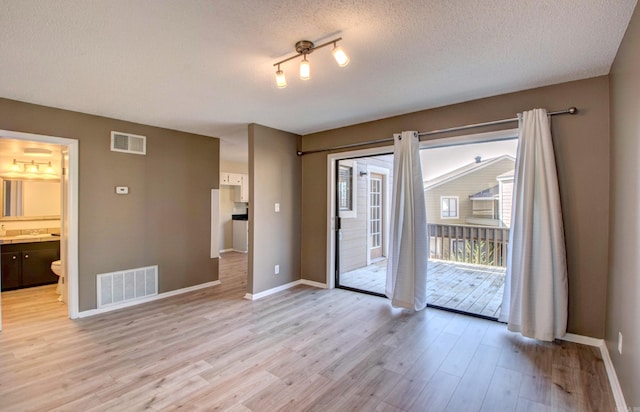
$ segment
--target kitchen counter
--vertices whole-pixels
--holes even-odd
[[[244,221],[248,221],[248,214],[232,214],[232,220]]]
[[[60,236],[51,234],[37,234],[32,235],[28,235],[8,236],[0,236],[0,245],[4,244],[27,243],[37,242],[56,241],[60,240]]]

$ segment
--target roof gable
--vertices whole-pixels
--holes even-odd
[[[424,182],[424,191],[429,190],[464,176],[478,171],[506,159],[513,161],[515,164],[515,158],[510,155],[504,155],[478,162],[473,162],[432,179]]]

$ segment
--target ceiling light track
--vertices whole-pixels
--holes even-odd
[[[319,45],[315,46],[313,42],[306,40],[298,41],[295,45],[296,55],[290,57],[273,64],[277,69],[275,74],[276,78],[276,83],[279,88],[283,88],[287,85],[284,71],[281,70],[280,65],[294,59],[302,56],[303,58],[300,64],[300,78],[303,80],[309,80],[311,76],[310,62],[307,60],[307,56],[316,50],[333,44],[332,54],[340,67],[344,67],[348,65],[351,60],[342,47],[337,45],[337,42],[343,39],[340,37]]]

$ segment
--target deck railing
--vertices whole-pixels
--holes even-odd
[[[464,263],[470,263],[491,266],[506,267],[507,253],[509,234],[509,228],[488,227],[463,225],[428,224],[428,233],[430,237],[430,258],[435,259],[447,260]]]

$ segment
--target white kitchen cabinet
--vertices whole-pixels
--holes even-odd
[[[223,185],[241,186],[242,184],[242,178],[244,175],[236,173],[221,172],[220,175],[220,184]]]
[[[248,252],[248,221],[238,220],[233,220],[233,250],[241,252]]]
[[[243,174],[229,173],[229,179],[230,185],[238,186],[242,185],[242,180]]]
[[[240,187],[235,190],[234,197],[234,202],[242,202],[246,203],[249,202],[249,176],[243,173],[240,180],[241,182]]]

